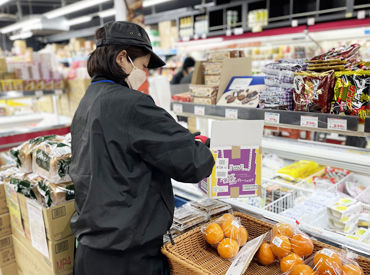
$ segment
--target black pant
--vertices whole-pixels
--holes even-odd
[[[74,269],[74,275],[164,275],[169,274],[169,272],[167,260],[160,250],[162,242],[161,241],[157,247],[152,246],[138,249],[133,249],[124,252],[120,251],[102,250],[93,249],[83,245],[79,244],[76,250]]]

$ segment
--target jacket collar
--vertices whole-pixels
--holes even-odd
[[[118,84],[123,85],[121,86],[129,87],[125,80],[121,80],[119,81],[112,79],[109,78],[101,75],[94,75],[91,80],[91,82],[94,82],[102,80],[111,80]]]

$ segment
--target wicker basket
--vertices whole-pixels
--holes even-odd
[[[198,227],[174,239],[176,245],[173,245],[169,242],[164,245],[161,252],[168,257],[171,269],[171,274],[179,274],[183,275],[194,274],[225,274],[230,266],[231,262],[218,256],[217,251],[205,243],[200,228],[202,227]],[[271,230],[272,224],[262,221],[243,213],[237,212],[232,213],[241,219],[241,223],[246,227],[250,239],[257,237]],[[264,266],[260,265],[254,261],[252,261],[245,274],[258,275],[256,274],[269,275],[281,274],[281,273],[278,263],[268,266]],[[360,256],[356,260],[363,270],[365,274],[370,274],[370,259]],[[331,246],[315,240],[313,240],[314,244],[314,252],[325,248],[338,249]]]

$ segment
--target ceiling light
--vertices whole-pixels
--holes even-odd
[[[32,36],[32,32],[30,31],[26,32],[22,32],[18,34],[10,36],[9,39],[11,40],[26,39]]]
[[[93,18],[90,16],[83,16],[81,17],[80,17],[68,20],[67,23],[68,26],[76,25],[78,24],[85,23],[91,20]]]
[[[143,3],[143,7],[147,7],[159,4],[166,2],[173,1],[171,0],[145,0]]]
[[[103,18],[112,16],[116,15],[116,10],[114,9],[107,9],[109,10],[105,10],[98,13],[99,17]]]
[[[34,18],[32,19],[31,19],[19,22],[18,23],[12,24],[1,29],[0,30],[1,33],[7,33],[23,28],[23,27],[35,24],[39,24],[40,22],[40,18]]]
[[[58,17],[88,8],[106,2],[111,1],[109,0],[84,0],[59,8],[51,11],[44,14],[46,17],[50,19]]]
[[[0,0],[0,6],[10,1],[11,0]]]

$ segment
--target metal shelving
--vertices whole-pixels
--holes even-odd
[[[0,100],[6,100],[22,98],[31,97],[38,97],[47,96],[60,95],[66,92],[62,89],[56,89],[54,90],[46,90],[26,91],[14,91],[4,92],[0,92]]]
[[[365,126],[359,123],[358,118],[353,116],[347,116],[335,115],[324,113],[299,112],[293,111],[262,109],[235,107],[229,107],[213,105],[204,105],[191,103],[177,102],[172,102],[171,107],[175,114],[186,117],[193,116],[221,119],[263,120],[265,120],[265,125],[268,126],[291,128],[315,131],[329,132],[333,132],[341,134],[356,136],[370,136],[370,119],[366,118]]]

